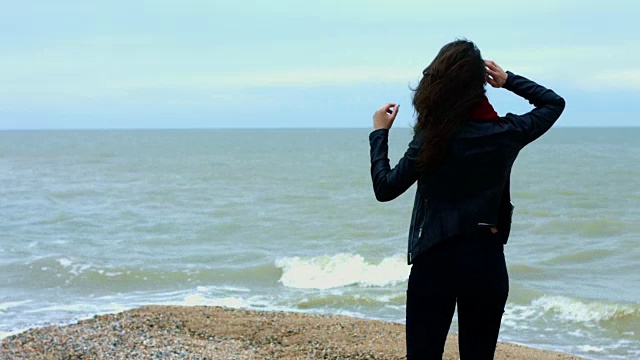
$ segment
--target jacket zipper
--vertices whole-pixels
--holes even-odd
[[[428,199],[425,199],[424,202],[424,207],[423,212],[424,210],[423,218],[421,222],[421,223],[418,234],[417,241],[419,241],[422,235],[424,226],[425,225],[427,208],[428,204]],[[411,264],[412,260],[412,254],[410,251],[408,254],[409,261]],[[412,244],[413,246],[413,242],[412,240]]]

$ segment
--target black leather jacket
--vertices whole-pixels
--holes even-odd
[[[388,155],[388,129],[375,130],[369,135],[371,162],[371,174],[375,195],[378,201],[390,201],[405,192],[414,182],[418,182],[409,232],[408,247],[408,264],[412,263],[415,258],[432,246],[480,224],[489,224],[498,227],[498,235],[505,245],[510,232],[513,209],[510,197],[509,183],[512,166],[520,150],[546,132],[560,116],[565,106],[564,99],[551,90],[521,76],[509,72],[505,88],[526,99],[536,108],[523,115],[508,114],[497,121],[470,121],[455,135],[441,164],[432,171],[418,172],[416,165],[416,159],[422,143],[421,134],[416,133],[406,152],[395,167],[391,170]]]

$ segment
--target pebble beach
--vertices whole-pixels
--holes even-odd
[[[68,325],[36,328],[2,339],[0,343],[0,359],[254,359],[404,359],[405,355],[404,324],[361,319],[342,316],[247,310],[205,306],[146,306],[114,314],[100,315]],[[530,348],[508,343],[499,343],[494,359],[581,359],[571,355]],[[443,359],[458,359],[456,335],[449,335]]]

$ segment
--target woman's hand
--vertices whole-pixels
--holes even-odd
[[[487,68],[487,73],[486,77],[487,83],[489,83],[492,87],[496,88],[500,88],[504,86],[508,78],[508,74],[497,64],[491,60],[485,60],[485,64]]]
[[[375,130],[382,129],[389,129],[391,128],[396,117],[399,109],[399,104],[387,103],[382,107],[374,113],[373,118],[374,128]]]

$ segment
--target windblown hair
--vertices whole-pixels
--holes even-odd
[[[470,117],[472,108],[482,100],[485,94],[485,82],[486,70],[484,61],[479,50],[473,42],[465,40],[457,40],[444,46],[432,62],[423,72],[423,76],[419,84],[413,91],[413,105],[417,115],[417,120],[414,130],[422,133],[423,145],[417,159],[418,169],[423,170],[433,169],[440,163],[446,154],[447,149],[452,138]]]

